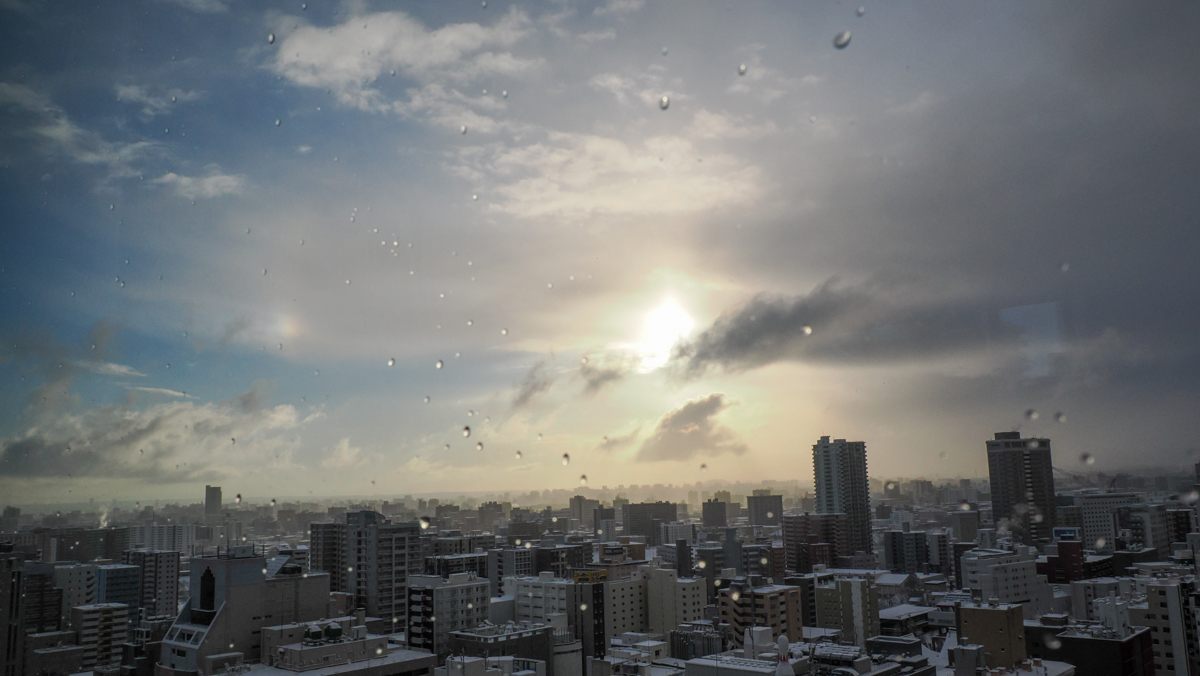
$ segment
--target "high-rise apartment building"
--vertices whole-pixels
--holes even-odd
[[[802,640],[801,591],[799,587],[779,584],[760,584],[761,578],[738,578],[720,592],[716,600],[721,621],[729,624],[734,643],[740,647],[746,630],[752,627],[770,627],[772,636],[786,635],[790,641]]]
[[[487,576],[491,583],[492,595],[497,596],[512,592],[504,586],[507,577],[523,577],[533,575],[534,571],[534,558],[532,549],[521,547],[506,547],[487,550]]]
[[[447,578],[431,575],[411,575],[408,579],[407,623],[408,643],[410,647],[427,651],[440,656],[448,654],[450,632],[477,627],[488,618],[490,595],[490,581],[468,572],[451,575]]]
[[[23,566],[20,558],[12,555],[0,555],[0,676],[19,676],[22,666],[25,631],[23,626]]]
[[[871,513],[865,441],[830,440],[829,436],[822,436],[812,448],[813,454],[814,480],[816,492],[816,512],[825,514],[840,513],[847,515],[848,525],[847,539],[853,552],[872,552]]]
[[[838,556],[848,556],[853,554],[848,534],[850,521],[845,513],[826,513],[824,514],[785,514],[782,520],[783,542],[786,569],[795,572],[810,572],[815,564],[832,565]]]
[[[139,605],[139,595],[140,569],[136,566],[124,564],[100,564],[96,566],[97,600],[101,603],[120,603],[129,606],[129,618],[132,625],[136,623],[138,614],[136,610]]]
[[[178,612],[179,598],[180,554],[175,551],[165,551],[146,549],[134,549],[124,553],[124,562],[140,569],[139,596],[135,606],[141,609],[144,617],[173,616]]]
[[[1035,544],[1049,540],[1056,520],[1055,493],[1050,440],[1045,438],[1023,438],[1019,432],[1000,432],[986,442],[993,514],[996,524],[1007,522],[1014,535],[1025,544]]]
[[[1154,674],[1192,674],[1192,662],[1200,646],[1191,601],[1196,591],[1195,580],[1190,576],[1139,579],[1138,584],[1144,593],[1144,598],[1129,605],[1129,623],[1135,626],[1150,627],[1154,668]]]
[[[312,524],[310,532],[310,568],[330,573],[331,590],[353,594],[356,606],[365,608],[369,615],[392,620],[397,629],[401,629],[406,615],[404,602],[408,575],[422,573],[423,558],[419,523],[391,523],[381,514],[370,510],[346,513],[346,524]]]
[[[71,608],[71,624],[76,633],[77,643],[84,648],[83,657],[83,667],[87,669],[119,663],[121,658],[122,646],[128,638],[128,620],[129,606],[119,603],[96,603],[75,606]]]
[[[680,577],[675,570],[651,567],[646,570],[645,580],[646,586],[647,630],[652,633],[665,634],[681,624],[696,621],[702,618],[703,609],[706,604],[706,591],[704,578],[692,577]]]
[[[841,630],[841,641],[864,647],[867,639],[880,634],[879,603],[879,591],[874,581],[866,578],[837,577],[817,582],[813,590],[817,623],[819,627]]]
[[[930,560],[927,542],[927,531],[910,531],[906,525],[903,530],[889,530],[884,533],[884,542],[885,566],[893,572],[910,573],[923,572],[927,570]]]
[[[964,603],[956,607],[955,615],[960,644],[973,644],[982,645],[987,666],[1011,669],[1027,657],[1023,610],[1020,604],[992,603],[984,604]]]

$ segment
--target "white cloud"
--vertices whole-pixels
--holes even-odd
[[[158,145],[148,141],[139,141],[127,143],[109,141],[97,133],[80,127],[70,120],[65,111],[46,96],[25,85],[0,82],[0,107],[16,108],[33,116],[33,122],[25,131],[41,142],[43,151],[50,156],[62,156],[76,163],[103,167],[107,172],[107,178],[124,178],[138,175],[136,164],[158,152]]]
[[[207,176],[188,176],[169,172],[153,180],[153,183],[170,187],[181,197],[188,199],[209,198],[241,193],[244,189],[247,181],[245,177],[241,175],[222,173],[213,166]]]
[[[366,459],[360,447],[351,446],[349,438],[342,438],[332,450],[328,456],[321,461],[321,466],[330,469],[347,469],[362,464]]]
[[[160,0],[160,2],[171,4],[196,13],[213,14],[226,12],[228,9],[228,4],[223,0]]]
[[[401,11],[356,15],[333,27],[302,25],[282,37],[269,67],[296,85],[330,90],[341,103],[364,110],[383,112],[393,110],[393,105],[374,82],[394,71],[419,82],[466,82],[483,75],[514,75],[534,67],[539,62],[516,56],[506,50],[530,33],[530,21],[523,12],[512,10],[494,24],[458,23],[431,29]]]
[[[748,118],[734,116],[701,108],[695,114],[687,129],[687,135],[697,138],[711,140],[757,138],[774,133],[778,130],[775,124],[770,121],[759,123]]]
[[[146,117],[152,117],[166,113],[173,105],[197,100],[202,97],[201,92],[174,88],[163,90],[155,90],[148,86],[129,84],[116,86],[116,92],[117,100],[141,105],[141,114]]]
[[[607,2],[594,10],[593,14],[597,16],[623,16],[641,10],[645,4],[644,0],[607,0]]]
[[[614,40],[616,37],[616,31],[610,27],[606,29],[585,32],[578,34],[577,39],[585,43],[594,43]]]
[[[638,216],[691,213],[735,206],[755,199],[761,192],[759,170],[736,157],[719,153],[701,153],[689,139],[678,136],[657,136],[635,144],[601,135],[551,132],[544,141],[517,147],[498,145],[461,151],[455,171],[462,176],[486,180],[492,187],[489,192],[493,209],[519,217],[535,217],[607,215]]]
[[[118,363],[99,361],[90,361],[82,360],[74,363],[79,367],[96,374],[117,377],[144,377],[146,374],[130,366]]]
[[[193,398],[185,392],[168,388],[145,386],[128,386],[126,389],[143,393],[178,398]]]

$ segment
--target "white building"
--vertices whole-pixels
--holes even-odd
[[[1075,496],[1075,503],[1079,507],[1082,529],[1082,541],[1085,548],[1092,548],[1098,551],[1112,551],[1118,534],[1117,511],[1118,507],[1136,504],[1143,500],[1137,493],[1123,492],[1103,492],[1082,494]]]
[[[680,578],[675,570],[660,568],[646,568],[646,595],[647,615],[646,630],[652,633],[665,634],[675,629],[681,624],[695,621],[701,619],[706,601],[705,579],[692,577]]]
[[[71,622],[76,631],[77,643],[84,648],[83,659],[83,667],[87,669],[119,663],[122,655],[122,646],[128,638],[128,619],[129,607],[121,603],[99,603],[74,606],[71,610]]]
[[[982,598],[995,599],[1008,604],[1021,603],[1025,617],[1032,619],[1052,609],[1052,592],[1046,577],[1036,573],[1036,551],[1031,548],[1019,547],[1018,551],[978,548],[966,552],[961,556],[962,580],[964,587],[979,592]]]
[[[137,549],[146,549],[178,552],[188,554],[192,552],[196,542],[196,526],[192,524],[145,524],[130,526],[130,547]]]
[[[92,564],[69,563],[54,565],[54,586],[62,590],[62,615],[64,626],[73,628],[73,617],[71,611],[73,607],[89,604],[95,604],[98,600],[97,566]]]

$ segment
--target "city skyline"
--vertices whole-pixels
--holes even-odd
[[[1190,113],[1198,101],[1189,6],[1176,17],[1105,2],[1086,12],[1041,5],[954,7],[910,13],[891,6],[689,7],[629,0],[576,5],[289,3],[266,7],[164,0],[112,8],[0,2],[0,215],[6,234],[0,248],[0,491],[14,501],[170,498],[203,483],[253,487],[265,494],[364,495],[485,485],[500,490],[643,482],[812,476],[807,447],[823,434],[867,441],[875,474],[895,477],[921,464],[931,476],[983,476],[983,441],[999,430],[1052,438],[1063,470],[1192,467],[1200,437],[1195,252],[1199,245],[1191,164],[1200,139]]]

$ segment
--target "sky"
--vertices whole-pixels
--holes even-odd
[[[188,498],[212,482],[245,495],[343,495],[552,488],[761,479],[812,481],[811,446],[821,435],[867,441],[871,476],[931,478],[986,475],[985,438],[1009,429],[1052,438],[1056,465],[1073,472],[1151,465],[1188,472],[1200,445],[1200,173],[1198,5],[1036,3],[543,2],[275,3],[181,0],[91,4],[1,0],[0,25],[0,492],[8,502]]]

